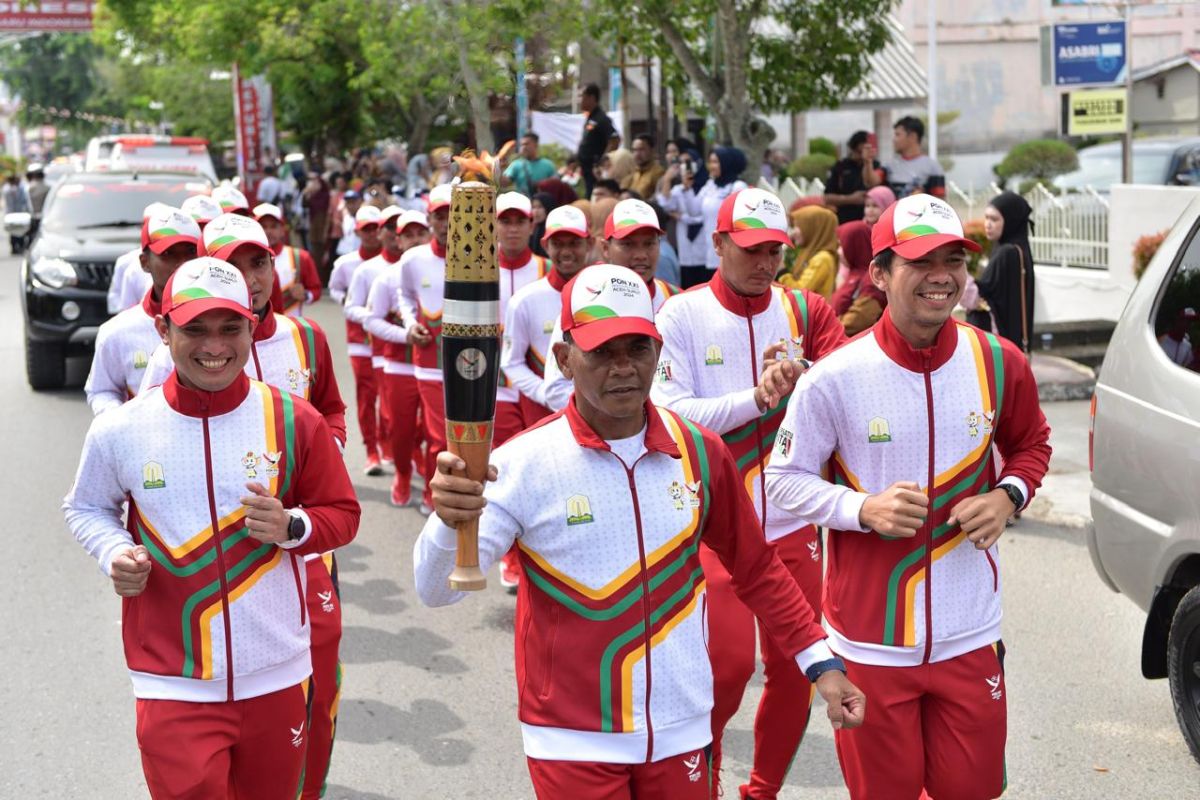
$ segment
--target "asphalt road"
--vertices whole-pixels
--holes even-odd
[[[0,683],[0,798],[145,798],[134,734],[134,704],[120,646],[119,603],[105,579],[67,531],[58,507],[71,482],[90,415],[78,388],[35,395],[24,382],[21,317],[14,259],[0,261],[0,387],[0,460],[5,478],[0,486],[5,521],[0,529],[9,587],[0,591],[0,661],[9,677]],[[502,800],[531,797],[515,714],[512,644],[513,601],[496,585],[452,609],[421,608],[412,589],[410,548],[423,520],[415,510],[394,510],[388,504],[388,478],[363,478],[361,447],[350,447],[348,459],[365,512],[357,540],[340,554],[345,629],[342,652],[346,664],[339,732],[327,798],[484,798]],[[1138,671],[1143,615],[1132,603],[1106,589],[1094,574],[1079,530],[1028,521],[1009,531],[1003,543],[1009,700],[1008,794],[1012,798],[1156,798],[1197,796],[1200,774],[1177,730],[1165,682],[1144,682]],[[819,709],[781,798],[845,798],[828,727]],[[748,773],[752,750],[752,719],[759,689],[756,679],[727,735],[727,798]],[[344,393],[352,392],[337,309],[323,301],[312,314],[330,333]],[[1086,404],[1055,410],[1074,422],[1063,430],[1073,438],[1086,435]]]

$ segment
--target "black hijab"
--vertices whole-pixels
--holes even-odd
[[[1031,342],[1034,311],[1034,267],[1029,238],[1033,224],[1031,219],[1032,209],[1026,200],[1018,194],[1006,191],[993,198],[989,203],[1003,218],[1003,230],[991,253],[987,267],[977,281],[980,293],[991,307],[998,333],[1027,351]],[[1024,310],[1022,306],[1022,282],[1024,290]]]

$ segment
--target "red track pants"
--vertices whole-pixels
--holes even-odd
[[[411,483],[413,454],[419,454],[418,427],[418,414],[422,402],[415,375],[384,374],[386,405],[389,411],[390,435],[390,446],[394,455],[396,482],[404,486]]]
[[[320,797],[327,777],[335,737],[342,676],[339,648],[342,631],[340,598],[335,578],[337,565],[331,554],[307,562],[307,607],[311,624],[311,654],[313,667],[309,737],[301,799],[314,800]]]
[[[496,405],[496,413],[493,434],[493,447],[497,447],[519,433],[527,427],[520,402],[508,402],[498,401]],[[502,557],[502,562],[507,570],[518,575],[523,573],[520,563],[517,547],[515,543]]]
[[[446,450],[446,428],[444,404],[444,390],[442,381],[417,380],[422,412],[426,445],[424,475],[426,482],[423,499],[426,505],[432,507],[432,494],[429,483],[435,473],[437,455]]]
[[[780,789],[802,740],[808,721],[813,689],[793,659],[785,655],[759,625],[759,639],[764,666],[764,687],[754,725],[755,747],[749,790],[753,799],[773,800]],[[728,573],[713,552],[702,546],[701,557],[706,577],[710,656],[714,676],[713,745],[713,798],[718,788],[722,736],[725,726],[738,709],[745,687],[754,671],[755,621],[752,613],[734,594]],[[814,609],[820,609],[822,576],[819,537],[815,527],[807,526],[774,542],[778,554]]]
[[[137,699],[136,728],[145,776],[152,800],[294,800],[300,784],[308,739],[308,706],[309,680],[286,689],[249,699],[216,703]]]
[[[834,733],[845,781],[854,800],[917,800],[924,791],[935,800],[989,800],[1000,796],[1005,786],[1006,692],[1002,663],[1003,645],[999,642],[945,661],[913,667],[870,666],[847,661],[847,677],[868,696],[869,709],[862,728]]]
[[[384,459],[391,459],[395,457],[391,450],[391,421],[386,392],[386,385],[385,374],[382,367],[373,368],[374,383],[379,401],[378,406],[378,424],[376,437],[381,454]]]
[[[379,401],[379,388],[377,384],[376,375],[369,356],[351,356],[350,359],[355,382],[357,417],[364,444],[368,457],[379,454],[380,433],[383,426],[381,419],[382,405]]]
[[[709,766],[704,750],[697,750],[648,763],[619,764],[579,761],[555,761],[526,758],[536,796],[540,800],[682,800],[704,800],[709,794]]]

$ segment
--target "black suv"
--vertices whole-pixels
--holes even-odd
[[[27,380],[34,390],[60,388],[65,384],[67,356],[91,355],[99,326],[108,319],[106,296],[117,257],[139,247],[143,211],[147,205],[157,201],[178,207],[189,195],[208,192],[209,185],[193,175],[154,173],[73,173],[63,178],[49,193],[38,232],[26,253],[22,268],[23,301]]]

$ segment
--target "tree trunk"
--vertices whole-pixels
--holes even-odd
[[[461,76],[466,88],[471,110],[472,123],[475,135],[476,147],[477,152],[494,152],[495,146],[490,126],[490,114],[487,95],[469,58],[468,49],[464,47],[458,47],[458,54]]]
[[[411,105],[411,111],[409,115],[411,122],[408,144],[408,150],[411,156],[425,151],[429,134],[435,117],[434,110],[422,95],[418,93],[413,98]]]
[[[744,115],[729,121],[734,145],[743,151],[747,160],[747,168],[741,177],[748,185],[753,186],[757,184],[761,176],[761,169],[764,152],[775,139],[776,133],[773,128],[766,120],[747,111]]]

